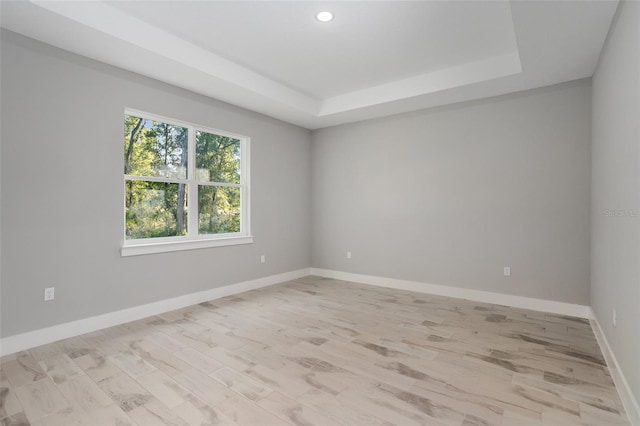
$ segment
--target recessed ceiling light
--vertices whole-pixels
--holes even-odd
[[[330,12],[325,11],[318,13],[316,16],[317,19],[322,22],[327,22],[332,20],[333,18],[333,14]]]

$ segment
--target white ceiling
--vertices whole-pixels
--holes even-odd
[[[2,1],[1,27],[92,58],[308,128],[316,128],[528,89],[591,76],[616,9],[618,0],[406,1],[124,1]],[[314,15],[324,9],[335,14],[333,22],[320,23]]]

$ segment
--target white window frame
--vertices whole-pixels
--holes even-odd
[[[126,239],[126,200],[123,192],[123,221],[122,225],[123,241],[121,252],[122,257],[149,254],[253,243],[253,237],[250,231],[250,137],[201,125],[129,108],[125,108],[123,119],[128,115],[188,128],[188,144],[187,179],[181,179],[158,177],[123,175],[123,184],[130,180],[176,183],[183,183],[187,185],[187,235],[181,236],[138,239]],[[198,181],[195,176],[196,152],[196,131],[201,131],[240,140],[240,184]],[[206,185],[224,187],[240,187],[240,232],[220,234],[199,234],[198,199],[198,185]]]

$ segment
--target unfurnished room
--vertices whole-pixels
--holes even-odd
[[[630,0],[520,0],[356,1],[0,0],[0,425],[9,426],[238,425],[242,426],[423,425],[482,426],[640,425],[640,1]]]

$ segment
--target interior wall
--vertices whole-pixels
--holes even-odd
[[[2,249],[0,335],[4,337],[143,304],[244,281],[310,267],[310,134],[307,130],[66,52],[3,30],[1,40],[2,127],[1,132]],[[251,199],[253,244],[122,258],[119,253],[123,238],[123,116],[125,107],[201,124],[251,137]],[[43,302],[43,289],[54,285],[56,298],[51,302]],[[266,255],[267,263],[260,264],[261,254]]]
[[[588,305],[590,274],[590,141],[591,83],[588,79],[504,96],[314,131],[312,135],[313,176],[312,181],[312,266],[319,268]],[[511,277],[502,276],[505,265],[511,267]],[[346,252],[351,250],[352,258],[347,260]]]
[[[591,302],[598,320],[632,390],[635,394],[636,401],[640,401],[640,285],[640,3],[632,1],[621,1],[593,79],[592,156],[592,267]],[[613,326],[613,313],[615,309],[617,326]]]

